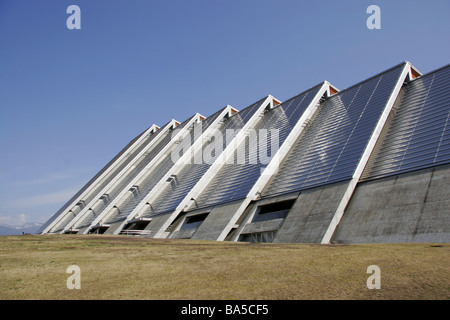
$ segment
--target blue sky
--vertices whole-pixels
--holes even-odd
[[[163,125],[173,118],[181,122],[197,112],[207,116],[228,104],[240,110],[270,93],[283,101],[325,80],[342,89],[407,60],[424,73],[448,64],[450,55],[450,4],[449,0],[417,1],[311,1],[195,0],[191,1],[109,0],[0,0],[0,223],[20,224],[33,221],[44,222],[53,214],[132,139],[152,124]],[[81,8],[81,30],[70,30],[66,27],[67,7],[74,4]],[[368,5],[377,4],[381,10],[381,30],[369,30],[366,25]]]

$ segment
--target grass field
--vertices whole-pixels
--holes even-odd
[[[197,300],[201,299],[242,300],[365,299],[439,299],[446,300],[450,298],[450,244],[375,244],[353,245],[275,244],[258,244],[180,240],[147,239],[128,236],[58,235],[0,236],[0,299],[89,299],[158,299],[169,300],[182,299]],[[69,265],[76,265],[80,268],[81,289],[68,290],[66,282],[71,274],[65,273]],[[366,273],[368,265],[378,265],[381,271],[381,288],[368,290],[367,279],[371,274]]]

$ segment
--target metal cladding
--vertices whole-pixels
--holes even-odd
[[[268,164],[267,160],[268,156],[274,153],[279,146],[283,143],[310,103],[319,90],[321,86],[319,85],[265,112],[260,120],[254,129],[253,144],[249,136],[242,145],[242,149],[237,148],[233,156],[233,163],[225,164],[213,179],[206,189],[199,197],[196,201],[198,207],[206,207],[217,204],[245,198],[248,193],[259,177],[264,166]],[[257,141],[256,133],[267,133],[267,141],[265,147],[257,144],[262,141]],[[238,161],[238,154],[241,150],[245,158],[243,162]],[[261,134],[259,138],[266,137]],[[278,134],[269,134],[275,132]]]
[[[183,167],[173,180],[167,184],[160,194],[147,209],[142,216],[149,217],[159,214],[175,210],[182,200],[195,185],[211,166],[211,161],[200,161],[200,163],[196,163],[194,159],[197,155],[192,155],[192,159],[186,164]],[[231,129],[236,130],[240,130],[262,106],[266,99],[263,99],[253,104],[225,121],[218,129],[222,137],[226,137],[226,132]],[[203,155],[205,149],[214,142],[212,141],[206,141],[201,151]],[[218,142],[221,143],[223,149],[227,148],[227,139],[221,139],[223,140]]]
[[[273,242],[341,242],[450,241],[450,193],[437,186],[450,179],[450,65],[423,75],[407,61],[341,91],[326,81],[282,102],[269,95],[240,111],[228,106],[205,118],[198,113],[181,123],[173,120],[160,128],[154,125],[133,140],[50,219],[41,229],[40,233],[94,233],[125,234],[161,238],[189,238],[213,240]],[[393,205],[380,209],[378,204],[387,199],[378,199],[380,186],[389,185],[390,177],[402,182],[392,188]],[[409,214],[400,225],[392,222],[411,206],[410,194],[426,186],[426,196],[414,203],[417,215]],[[424,170],[437,170],[430,178]],[[421,177],[414,180],[410,175]]]
[[[323,102],[312,124],[301,140],[296,143],[288,157],[262,195],[266,196],[295,191],[344,180],[351,179],[385,106],[401,74],[403,66],[398,66],[361,83],[338,93]]]
[[[57,232],[60,228],[64,228],[67,223],[63,223],[61,220],[71,219],[79,213],[100,191],[103,188],[116,177],[121,174],[121,172],[144,149],[152,144],[158,137],[164,131],[165,127],[169,127],[172,123],[170,122],[164,126],[162,130],[155,131],[160,128],[153,124],[151,127],[134,139],[112,160],[74,196],[41,228],[41,232],[48,233],[51,227],[52,232]]]
[[[449,65],[436,71],[416,79],[401,89],[400,100],[395,115],[384,138],[371,167],[364,175],[364,179],[373,179],[416,170],[448,163],[450,156],[450,112],[449,108],[450,100],[450,88],[447,84],[450,80],[450,74]]]

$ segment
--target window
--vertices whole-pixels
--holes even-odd
[[[148,220],[144,220],[142,221],[138,221],[129,223],[122,229],[125,230],[143,230],[149,225],[150,221]]]
[[[277,232],[273,231],[271,232],[263,232],[257,233],[245,234],[241,235],[239,241],[244,242],[248,242],[257,243],[255,242],[264,243],[271,243],[275,237],[276,233]]]
[[[252,221],[253,222],[265,221],[269,220],[278,219],[283,219],[287,216],[296,199],[292,199],[294,200],[283,201],[262,206],[258,208],[258,212],[254,217]]]
[[[202,214],[194,215],[186,218],[185,222],[184,223],[180,229],[182,230],[184,229],[197,228],[201,225],[208,215],[210,213],[204,213]]]
[[[108,226],[99,226],[101,227],[94,228],[89,231],[89,234],[102,234],[110,227]]]
[[[296,200],[296,199],[281,201],[260,206],[257,209],[257,211],[250,224],[260,225],[255,229],[247,230],[251,233],[245,233],[241,234],[238,241],[247,242],[272,243],[277,233],[277,231],[282,222],[281,219],[285,219]],[[274,221],[274,223],[262,223],[271,220],[280,220],[278,221]],[[260,231],[258,232],[251,232],[253,231]]]

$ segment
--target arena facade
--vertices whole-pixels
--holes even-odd
[[[404,62],[343,90],[338,89],[327,81],[316,85],[286,101],[281,101],[269,95],[241,110],[228,106],[207,117],[197,113],[183,122],[172,120],[162,126],[153,125],[134,139],[40,228],[41,234],[87,234],[91,233],[127,235],[157,238],[174,238],[255,242],[300,243],[450,242],[450,88],[450,64],[424,75],[409,62]]]

